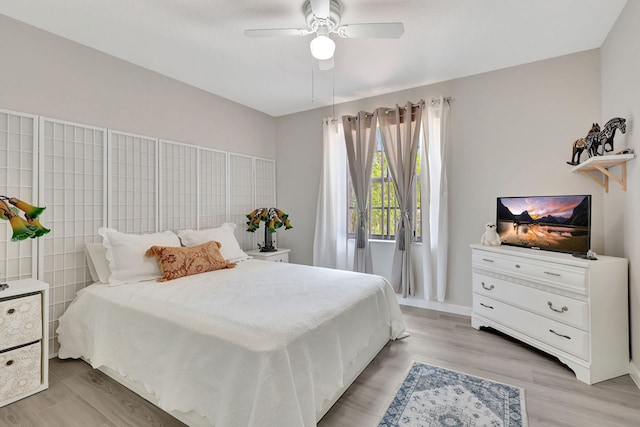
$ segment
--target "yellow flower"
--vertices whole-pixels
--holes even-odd
[[[15,206],[19,209],[23,211],[28,218],[36,219],[45,209],[44,207],[36,207],[30,204],[13,197],[9,199],[10,203]]]
[[[50,229],[48,229],[41,225],[41,224],[37,218],[29,218],[27,215],[27,223],[32,226],[36,228],[32,237],[31,235],[32,238],[39,237],[40,237],[50,232]]]

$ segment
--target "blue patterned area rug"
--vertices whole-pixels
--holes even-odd
[[[417,362],[414,362],[378,427],[448,427],[457,426],[526,427],[527,423],[524,395],[524,389]]]

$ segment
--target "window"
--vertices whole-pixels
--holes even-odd
[[[386,158],[382,146],[382,137],[379,127],[377,133],[377,144],[373,159],[371,189],[369,197],[369,214],[368,223],[370,239],[387,240],[395,240],[396,225],[400,216],[400,212],[395,193],[395,187],[392,181]],[[421,241],[420,219],[421,209],[420,184],[420,165],[422,141],[420,139],[416,162],[416,176],[413,187],[413,204],[412,221],[414,241]],[[355,238],[358,214],[355,194],[352,184],[350,174],[348,174],[348,207],[347,218],[349,238]]]

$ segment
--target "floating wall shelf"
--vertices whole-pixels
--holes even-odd
[[[608,192],[609,186],[609,177],[617,182],[622,186],[622,190],[626,192],[626,162],[634,158],[636,154],[629,154],[595,156],[590,158],[584,162],[572,168],[570,172],[580,172],[584,174],[600,185]],[[621,166],[621,173],[619,178],[608,169],[614,166]],[[601,180],[599,174],[602,173]]]

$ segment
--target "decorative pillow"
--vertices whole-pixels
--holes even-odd
[[[237,267],[235,263],[226,262],[220,251],[221,244],[215,240],[204,244],[188,247],[180,247],[152,246],[146,253],[146,257],[155,257],[162,273],[162,278],[157,280],[160,282],[171,280],[182,277],[221,269]]]
[[[154,245],[171,246],[180,246],[180,241],[173,231],[166,231],[158,233],[137,235],[121,233],[113,229],[103,227],[98,230],[98,234],[103,237],[103,244],[106,249],[106,257],[109,263],[110,274],[109,281],[110,285],[118,285],[160,278],[162,275],[157,262],[152,259],[145,257],[145,253],[149,247]]]
[[[193,246],[205,243],[214,240],[220,242],[222,245],[220,249],[223,256],[228,262],[237,262],[251,258],[241,248],[234,234],[236,225],[232,223],[224,223],[219,227],[200,230],[182,230],[178,232],[178,236],[184,246]]]
[[[103,244],[99,243],[85,243],[85,251],[91,276],[94,282],[108,283],[110,274],[109,263],[106,258],[106,250]]]

